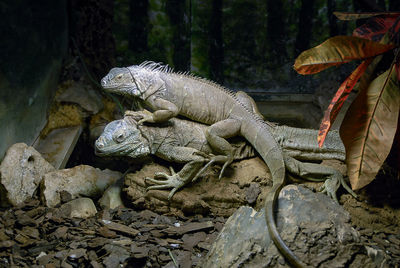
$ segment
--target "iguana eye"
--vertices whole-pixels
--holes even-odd
[[[120,143],[124,141],[125,139],[125,134],[123,133],[118,133],[114,136],[114,140],[118,143]]]
[[[123,75],[122,74],[118,74],[116,77],[116,79],[121,79]]]

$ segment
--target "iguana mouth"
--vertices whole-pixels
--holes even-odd
[[[103,83],[102,82],[102,87],[105,89],[117,89],[115,88],[121,89],[125,89],[132,88],[132,85],[110,85]]]
[[[137,151],[143,144],[142,142],[138,141],[137,142],[134,138],[128,137],[123,144],[120,144],[106,145],[102,148],[98,148],[98,146],[95,146],[95,154],[99,156],[125,155],[132,154],[132,153]]]

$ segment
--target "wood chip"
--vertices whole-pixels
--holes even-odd
[[[106,226],[103,226],[101,227],[97,230],[99,234],[107,238],[113,238],[117,237],[117,236],[116,232],[115,232],[111,230]]]
[[[105,226],[111,230],[123,233],[128,235],[135,236],[139,233],[140,233],[139,231],[128,226],[110,221],[104,220],[102,221]]]
[[[200,231],[205,231],[210,230],[214,228],[214,226],[213,222],[209,221],[205,221],[207,222],[192,222],[179,227],[175,227],[175,226],[167,228],[167,229],[163,231],[169,234],[177,234],[182,235],[186,233]]]

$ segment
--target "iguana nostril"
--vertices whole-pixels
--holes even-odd
[[[104,147],[104,143],[98,140],[98,142],[97,140],[95,144],[97,148],[103,148]]]

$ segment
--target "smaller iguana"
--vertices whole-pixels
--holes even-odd
[[[137,123],[141,117],[124,116],[124,118],[110,123],[106,126],[103,133],[95,142],[96,154],[110,156],[128,156],[132,158],[139,158],[151,154],[172,162],[183,163],[184,167],[176,174],[171,167],[172,176],[161,172],[156,173],[154,179],[147,178],[145,179],[156,184],[147,188],[148,190],[155,189],[172,189],[168,197],[170,199],[175,192],[191,181],[200,170],[209,160],[213,152],[207,141],[204,132],[206,125],[191,121],[174,118],[167,122],[160,125],[142,125]],[[344,159],[344,148],[336,145],[341,143],[339,136],[334,132],[328,134],[326,145],[323,149],[309,144],[305,138],[312,134],[317,135],[316,130],[309,130],[304,137],[299,136],[306,130],[283,126],[275,128],[274,136],[283,146],[285,165],[288,171],[293,175],[310,180],[325,180],[325,192],[336,200],[336,190],[344,180],[341,173],[333,168],[314,163],[306,163],[298,161],[294,158],[311,160]],[[255,156],[257,152],[244,139],[237,138],[229,140],[234,149],[233,154],[235,161]]]

